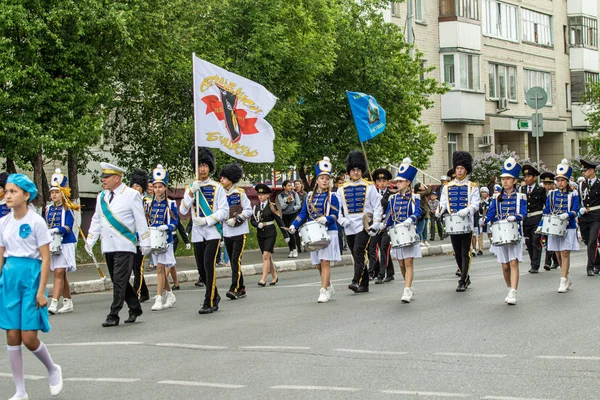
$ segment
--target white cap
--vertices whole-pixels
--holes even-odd
[[[116,175],[123,176],[123,175],[126,171],[126,170],[122,168],[115,165],[103,162],[102,163],[101,161],[100,166],[102,170],[102,177],[107,176]]]

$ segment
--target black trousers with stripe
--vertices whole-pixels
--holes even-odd
[[[600,238],[600,222],[593,221],[589,222],[585,220],[580,220],[580,230],[582,237],[583,241],[587,248],[587,264],[586,266],[587,270],[593,270],[594,267],[600,267],[600,258],[598,255],[598,241]]]
[[[542,252],[541,235],[535,233],[541,219],[541,216],[533,216],[535,217],[526,218],[525,222],[523,226],[523,231],[525,238],[525,242],[526,246],[529,256],[531,264],[531,269],[538,270],[540,266]]]
[[[368,249],[371,238],[365,230],[353,235],[347,235],[347,239],[350,250],[351,250],[354,262],[354,276],[351,282],[368,288],[369,284],[369,272],[366,266],[366,262],[368,255]]]
[[[241,268],[241,262],[246,240],[246,234],[229,237],[224,237],[225,246],[230,259],[230,263],[232,271],[232,282],[230,287],[230,291],[236,292],[242,289],[245,289],[244,280]]]
[[[194,254],[200,277],[206,286],[206,290],[204,302],[204,306],[214,307],[214,299],[219,296],[216,284],[216,259],[220,244],[220,239],[214,239],[194,243]]]
[[[379,276],[382,280],[387,274],[387,277],[392,277],[395,275],[393,261],[391,255],[391,240],[390,236],[386,233],[381,235],[379,251],[380,250],[379,264],[380,266],[379,272]]]
[[[470,248],[471,250],[472,233],[464,233],[466,234],[450,235],[451,242],[455,256],[455,259],[460,270],[461,274],[460,282],[465,283],[469,276],[469,272],[471,263],[471,255]]]
[[[113,299],[110,311],[107,317],[107,320],[119,321],[119,313],[125,302],[128,305],[130,314],[142,315],[142,309],[138,297],[129,280],[131,275],[135,253],[129,252],[109,252],[104,254],[110,277],[113,283]]]
[[[138,245],[137,252],[134,256],[133,270],[134,278],[134,282],[133,287],[137,294],[138,298],[145,297],[149,297],[149,291],[147,286],[145,282],[144,276],[143,265],[144,257],[142,254],[141,249]],[[146,256],[151,258],[151,255]]]

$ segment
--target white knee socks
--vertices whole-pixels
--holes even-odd
[[[49,374],[49,383],[53,386],[58,384],[60,380],[59,372],[57,367],[54,363],[48,350],[44,343],[40,341],[40,345],[33,353],[44,365],[47,369]]]
[[[7,345],[7,349],[8,357],[13,375],[13,379],[16,387],[16,397],[23,397],[26,395],[24,379],[24,368],[22,354],[22,350],[21,346],[13,346]]]

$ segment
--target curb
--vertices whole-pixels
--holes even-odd
[[[98,279],[70,283],[71,294],[81,294],[102,292],[113,289],[112,281],[108,277],[104,280]],[[277,272],[300,271],[304,270],[315,269],[309,258],[299,260],[287,260],[274,263]],[[453,253],[452,244],[443,244],[426,247],[424,245],[421,249],[423,257]],[[177,275],[180,283],[191,282],[197,281],[199,277],[197,270],[188,270],[184,271],[178,271]],[[246,276],[258,275],[262,274],[262,264],[242,265],[242,273]],[[340,262],[332,263],[332,267],[348,266],[353,264],[353,260],[351,255],[343,255]],[[220,267],[215,269],[217,278],[226,278],[232,275],[231,268],[227,267]],[[156,285],[157,279],[157,274],[145,274],[144,276],[147,286]],[[483,249],[488,249],[490,244],[489,241],[484,241]],[[49,284],[47,287],[48,293],[52,293],[53,285]],[[133,277],[129,282],[133,284]]]

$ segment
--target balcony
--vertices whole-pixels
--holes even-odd
[[[481,26],[478,24],[460,21],[446,21],[439,23],[439,28],[440,48],[461,48],[479,51],[481,50]]]
[[[583,47],[572,47],[570,50],[570,70],[583,70],[597,72],[599,71],[598,51]]]
[[[598,2],[591,0],[567,0],[567,15],[585,15],[593,17],[598,17]]]
[[[576,129],[584,129],[590,126],[589,121],[586,120],[586,113],[589,108],[590,107],[583,104],[578,104],[572,103],[572,127]]]
[[[485,94],[483,93],[454,90],[442,95],[441,99],[442,117],[442,122],[452,122],[476,124],[482,124],[485,120]]]

